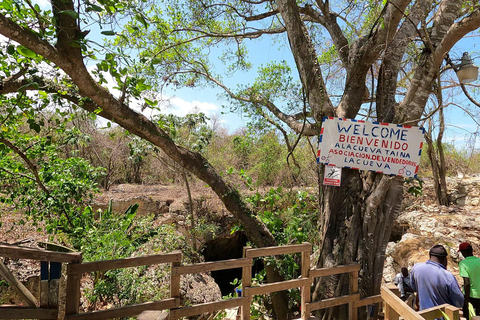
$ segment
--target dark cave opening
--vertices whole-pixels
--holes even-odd
[[[243,247],[247,245],[248,240],[246,234],[240,231],[238,231],[228,236],[218,237],[212,240],[206,242],[202,252],[206,262],[242,258],[243,254]],[[242,269],[238,268],[225,270],[212,271],[211,274],[220,289],[223,297],[234,292],[235,286],[231,284],[235,279],[241,280],[242,276]],[[259,265],[262,261],[257,261],[252,268],[252,274],[255,274],[255,271],[264,267]]]

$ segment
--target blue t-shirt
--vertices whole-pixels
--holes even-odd
[[[460,288],[456,279],[451,272],[447,271],[446,268],[441,264],[430,260],[426,262],[414,265],[411,272],[411,276],[412,284],[419,297],[420,310],[423,310],[443,304],[449,304],[458,307],[463,307],[464,301],[464,296],[460,289]]]

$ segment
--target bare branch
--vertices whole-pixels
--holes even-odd
[[[469,93],[466,88],[465,85],[461,83],[460,85],[462,89],[462,90],[469,100],[478,107],[480,107],[480,103],[473,98]]]

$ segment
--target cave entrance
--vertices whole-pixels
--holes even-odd
[[[248,240],[246,234],[240,231],[237,231],[231,235],[219,237],[206,242],[202,253],[206,262],[232,259],[243,258],[243,247],[246,246]],[[220,289],[223,297],[234,292],[235,286],[231,284],[235,279],[242,279],[242,268],[236,268],[234,269],[212,271],[211,274]]]

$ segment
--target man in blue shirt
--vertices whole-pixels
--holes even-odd
[[[461,308],[464,303],[464,298],[457,281],[451,272],[446,270],[447,262],[447,253],[445,249],[442,245],[436,245],[431,248],[429,253],[430,258],[427,262],[414,265],[411,272],[411,278],[414,289],[417,293],[419,301],[419,310],[423,310],[443,304],[449,304]]]

